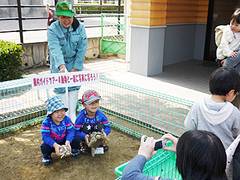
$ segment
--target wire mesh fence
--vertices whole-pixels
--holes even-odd
[[[122,122],[115,122],[120,124],[124,124],[124,126],[129,127],[131,123],[135,125],[136,131],[141,127],[149,129],[152,131],[156,131],[159,129],[164,132],[170,132],[178,136],[183,133],[184,129],[183,123],[184,119],[192,104],[192,102],[165,94],[148,90],[128,84],[121,83],[104,77],[103,75],[99,84],[92,84],[92,87],[83,87],[79,90],[81,95],[86,89],[91,88],[96,90],[100,93],[103,98],[101,105],[103,109],[110,114],[111,114],[125,120],[125,125],[122,120],[118,120]],[[132,126],[131,129],[135,129]]]
[[[37,91],[32,89],[31,84],[31,78],[26,78],[22,79],[2,82],[0,84],[0,134],[4,134],[4,133],[20,129],[22,127],[29,126],[41,121],[41,118],[37,117],[43,116],[46,112],[44,102],[47,98],[48,94],[46,90],[42,89]]]
[[[126,15],[122,14],[102,14],[101,17],[101,52],[104,53],[123,54],[127,53],[126,52]],[[113,22],[115,23],[110,23]]]
[[[143,134],[154,136],[156,136],[165,132],[169,132],[177,136],[181,135],[184,131],[183,121],[193,102],[158,92],[145,89],[125,83],[120,82],[107,78],[103,75],[100,76],[100,82],[82,85],[79,92],[79,100],[85,90],[92,89],[98,91],[103,98],[100,103],[102,110],[108,114],[113,126],[124,132],[139,138]],[[18,126],[25,126],[28,120],[32,120],[32,123],[39,122],[41,121],[39,117],[45,115],[45,102],[48,96],[54,96],[53,89],[40,89],[36,90],[31,88],[31,78],[26,78],[24,79],[5,82],[0,84],[0,128],[3,133],[9,131],[9,126],[15,126],[17,129],[17,123],[23,123]],[[79,103],[78,112],[81,108],[81,103]]]

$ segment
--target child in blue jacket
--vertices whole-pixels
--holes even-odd
[[[99,108],[99,101],[102,97],[94,90],[88,90],[86,91],[85,91],[82,97],[82,103],[84,107],[84,109],[80,111],[75,122],[76,136],[76,138],[80,138],[82,140],[87,144],[91,133],[94,132],[102,132],[107,136],[111,133],[111,128],[108,119],[105,115]],[[104,151],[108,151],[108,146],[103,144]]]
[[[42,162],[44,165],[48,165],[52,162],[51,153],[56,151],[56,155],[60,155],[59,149],[61,145],[65,145],[71,150],[72,154],[72,156],[76,156],[79,155],[79,148],[80,141],[74,138],[75,134],[75,130],[73,125],[70,119],[66,114],[67,109],[64,105],[60,98],[57,96],[55,96],[47,100],[47,116],[45,120],[43,120],[41,128],[42,140],[43,142],[40,148],[41,148],[42,156]]]

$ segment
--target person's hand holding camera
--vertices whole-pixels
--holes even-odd
[[[140,147],[138,151],[138,155],[143,155],[147,160],[151,158],[154,153],[154,149],[155,143],[156,142],[153,137],[149,137],[143,136],[141,138],[141,142]]]
[[[166,134],[162,136],[161,139],[165,140],[169,140],[173,142],[173,145],[171,146],[163,146],[164,151],[165,150],[167,150],[171,151],[176,152],[176,148],[178,140],[179,139],[170,134]]]

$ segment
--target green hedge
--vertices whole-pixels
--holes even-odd
[[[21,78],[22,74],[21,65],[22,67],[22,61],[21,56],[23,52],[23,50],[22,46],[11,42],[5,41],[0,40],[0,82],[10,80]]]

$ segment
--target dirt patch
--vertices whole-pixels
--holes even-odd
[[[69,179],[74,180],[110,180],[115,179],[114,168],[127,161],[133,157],[137,152],[139,141],[117,131],[113,130],[110,136],[110,140],[109,151],[103,155],[98,155],[95,157],[91,157],[91,155],[82,155],[77,159],[73,159],[72,157],[68,157],[61,160],[57,157],[53,155],[53,159],[54,163],[48,167],[44,167],[41,163],[41,155],[39,147],[41,143],[40,129],[40,125],[39,125],[27,130],[20,132],[7,137],[1,137],[0,142],[0,171],[1,179],[8,180],[16,179],[17,180],[39,180],[37,179],[46,180],[54,179],[63,180]]]

